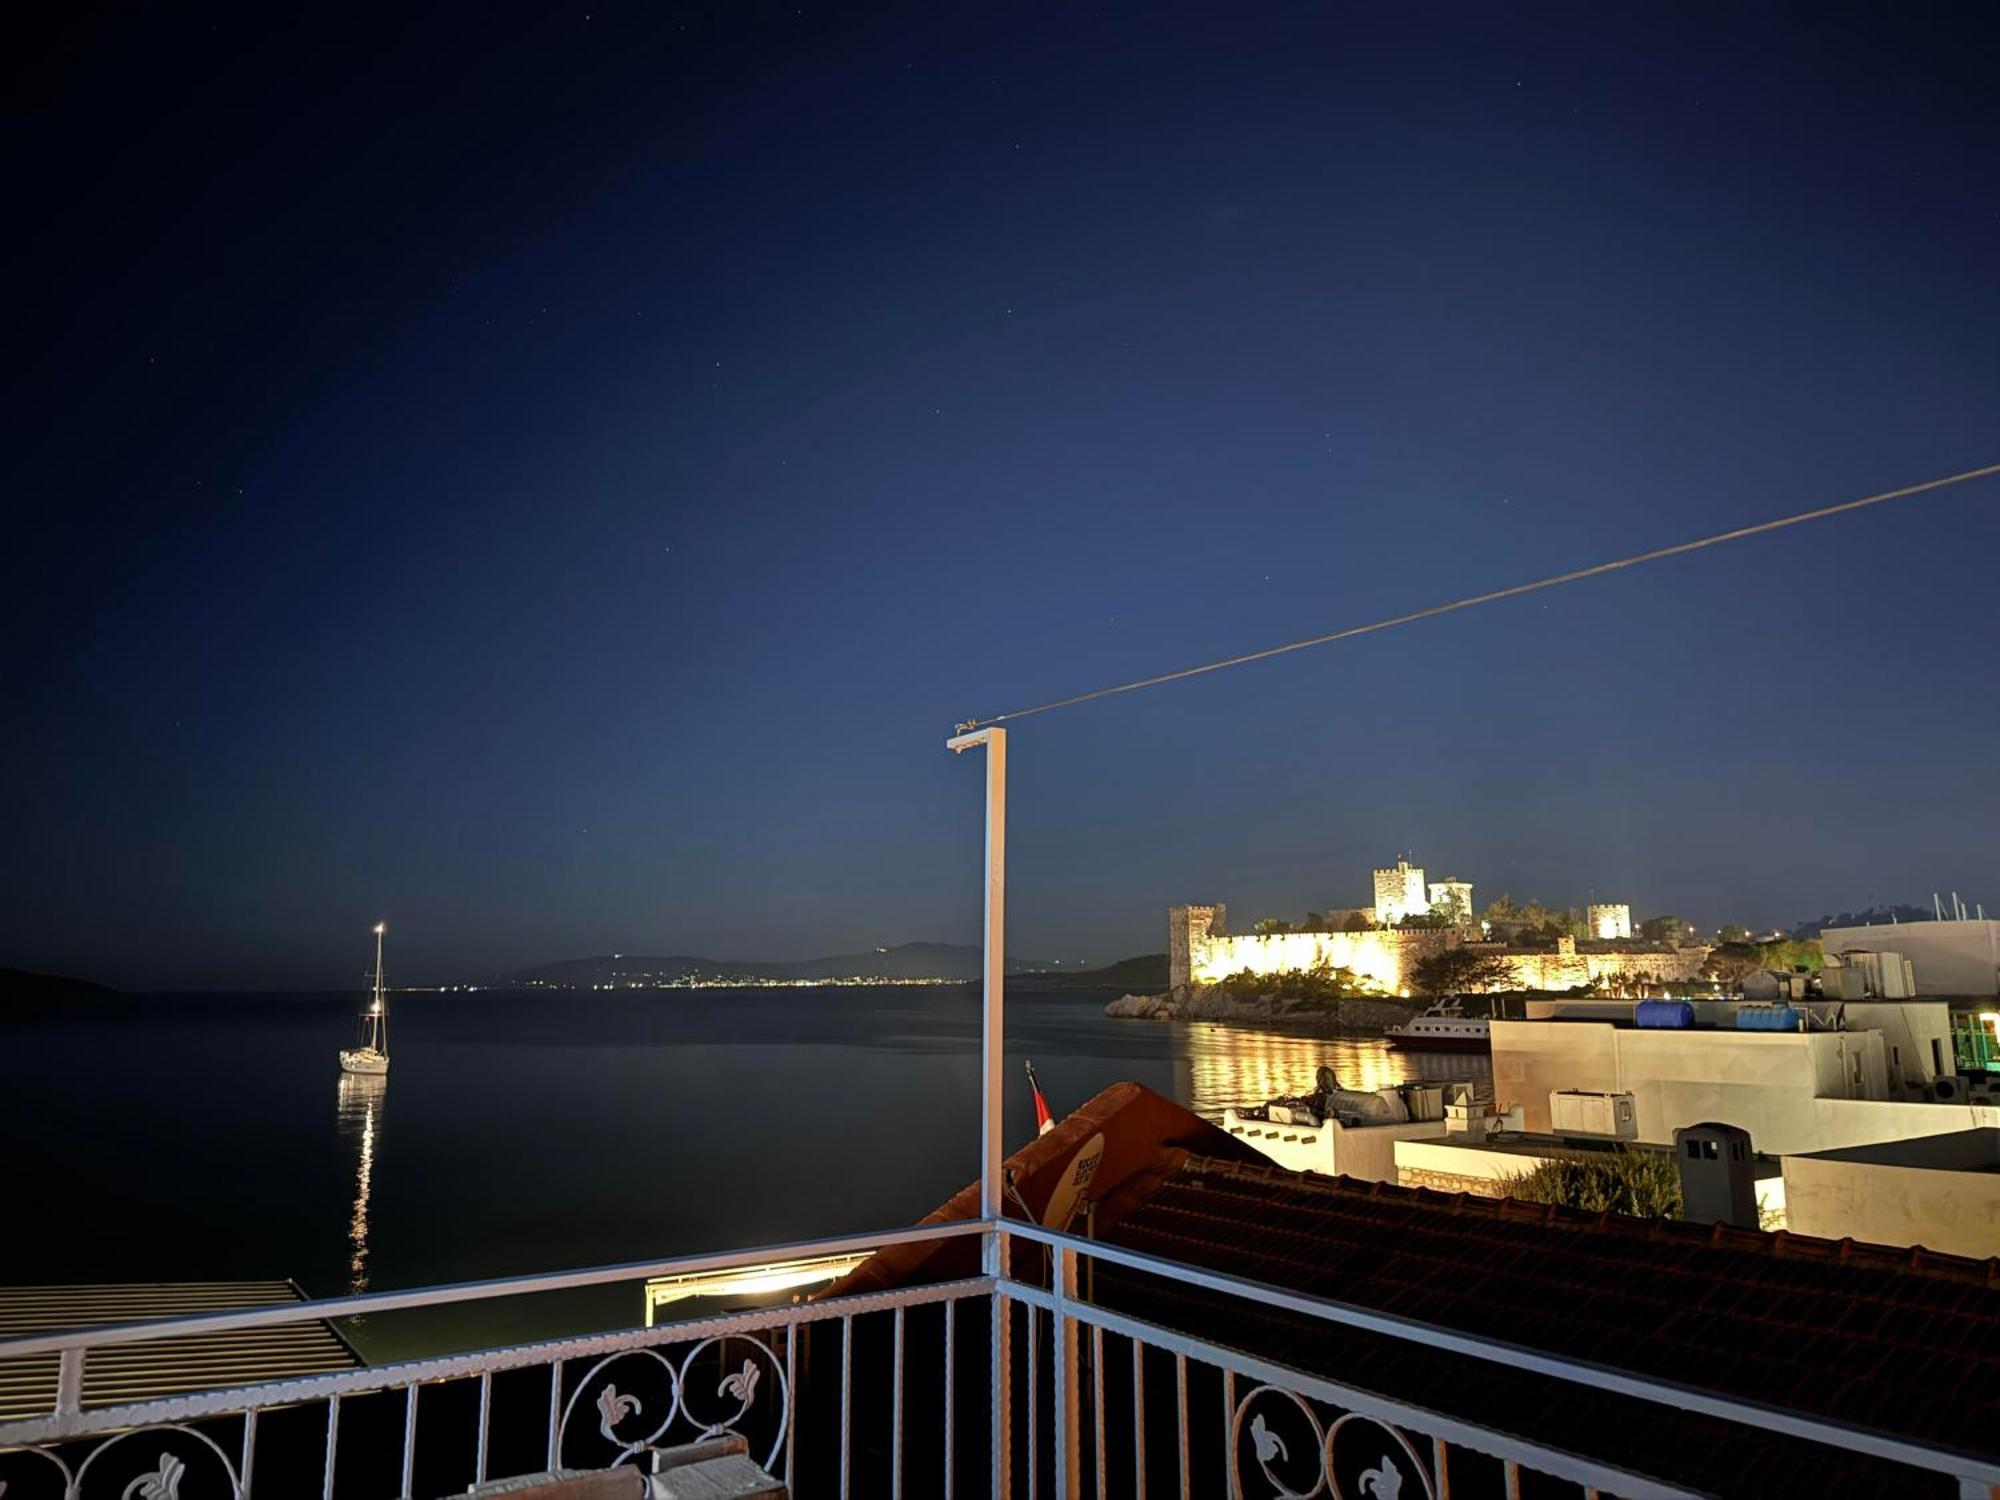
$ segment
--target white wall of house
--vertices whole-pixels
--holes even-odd
[[[1827,928],[1821,932],[1822,949],[1829,957],[1855,951],[1900,953],[1913,967],[1918,995],[1992,996],[2000,993],[2000,921],[1938,921]]]
[[[1629,1092],[1635,1097],[1639,1139],[1667,1145],[1678,1127],[1712,1120],[1749,1130],[1755,1150],[1769,1154],[1793,1154],[1955,1131],[2000,1121],[2000,1107],[1910,1101],[1891,1097],[1885,1036],[1880,1030],[1796,1033],[1636,1029],[1589,1021],[1495,1021],[1492,1026],[1494,1092],[1498,1103],[1521,1105],[1525,1130],[1549,1132],[1548,1094],[1554,1089]]]
[[[1974,1130],[1938,1139],[1788,1157],[1783,1161],[1790,1229],[1835,1240],[1843,1237],[1889,1245],[1921,1245],[1934,1250],[1982,1258],[2000,1254],[2000,1153],[1993,1130]]]
[[[1948,1005],[1941,1001],[1847,1002],[1840,1006],[1847,1028],[1881,1031],[1888,1051],[1888,1073],[1893,1091],[1917,1093],[1938,1076],[1956,1074]],[[1819,1014],[1819,1005],[1811,1008]]]
[[[1289,1125],[1244,1118],[1237,1110],[1225,1110],[1222,1128],[1264,1153],[1279,1165],[1294,1171],[1311,1171],[1372,1181],[1396,1182],[1395,1142],[1438,1132],[1441,1124],[1434,1120],[1348,1126],[1330,1118],[1317,1127]]]

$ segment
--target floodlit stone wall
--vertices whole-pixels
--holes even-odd
[[[1399,1165],[1397,1172],[1398,1184],[1405,1187],[1423,1187],[1454,1194],[1463,1193],[1486,1197],[1505,1197],[1502,1183],[1494,1177],[1434,1171]]]
[[[1616,952],[1577,952],[1573,943],[1563,943],[1555,951],[1501,954],[1513,969],[1517,988],[1550,991],[1564,990],[1599,982],[1611,988],[1634,987],[1648,983],[1680,983],[1701,980],[1707,948],[1682,948],[1671,951],[1631,950]]]
[[[1463,945],[1502,958],[1512,969],[1511,989],[1559,991],[1600,983],[1614,989],[1699,980],[1708,949],[1699,947],[1670,950],[1578,951],[1575,941],[1564,938],[1553,951],[1509,952],[1503,945],[1471,942],[1465,930],[1454,928],[1228,934],[1225,904],[1173,906],[1168,919],[1169,980],[1173,988],[1216,983],[1236,973],[1273,974],[1324,966],[1350,970],[1391,994],[1409,994],[1413,966],[1423,957]],[[1403,865],[1419,881],[1422,873]]]
[[[1229,936],[1216,934],[1206,926],[1198,933],[1188,924],[1186,980],[1174,966],[1173,937],[1185,924],[1170,919],[1170,977],[1177,983],[1213,984],[1235,973],[1275,974],[1324,965],[1351,970],[1391,994],[1408,991],[1410,970],[1421,957],[1459,945],[1463,936],[1455,929],[1415,930],[1381,929],[1363,932],[1299,932]],[[1174,912],[1202,909],[1174,908]]]

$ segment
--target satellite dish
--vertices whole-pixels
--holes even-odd
[[[1041,1217],[1043,1226],[1066,1232],[1080,1200],[1089,1188],[1103,1157],[1106,1140],[1101,1132],[1094,1135],[1076,1152],[1051,1196]]]

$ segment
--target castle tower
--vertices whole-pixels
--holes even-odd
[[[1629,904],[1592,904],[1588,905],[1586,929],[1591,938],[1599,940],[1624,940],[1632,938],[1632,929]]]
[[[1177,906],[1169,909],[1168,920],[1169,983],[1171,987],[1178,989],[1191,983],[1194,953],[1212,937],[1223,936],[1226,930],[1226,904]]]
[[[1378,923],[1386,926],[1399,922],[1410,916],[1427,914],[1430,905],[1423,868],[1411,866],[1406,859],[1400,859],[1394,867],[1373,870],[1375,916]]]
[[[1473,904],[1473,884],[1450,876],[1443,880],[1428,884],[1429,909],[1434,912],[1448,902],[1454,904],[1459,915],[1459,926],[1473,926],[1476,920]]]

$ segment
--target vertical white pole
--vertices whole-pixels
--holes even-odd
[[[988,1225],[983,1244],[984,1274],[997,1278],[1007,1275],[1007,1240],[1000,1228],[1002,1209],[1004,1034],[1006,747],[1006,730],[996,727],[953,737],[947,747],[958,753],[982,744],[986,751],[986,833],[983,948],[981,1144],[981,1217]],[[1006,1500],[1012,1489],[1011,1442],[1011,1320],[1008,1299],[997,1290],[992,1297],[992,1494],[995,1500]]]
[[[1007,760],[1007,731],[997,728],[986,731],[986,855],[983,939],[984,981],[982,1028],[982,1114],[981,1193],[982,1217],[998,1222],[1003,1208],[1001,1172],[1005,1154],[1003,1129],[1005,896]]]
[[[1078,1325],[1072,1311],[1078,1288],[1076,1252],[1061,1247],[1054,1252],[1053,1296],[1054,1300],[1054,1384],[1056,1494],[1059,1500],[1079,1500],[1081,1489],[1079,1361]],[[1101,1430],[1094,1437],[1101,1454],[1103,1442]],[[1139,1345],[1134,1341],[1135,1359]]]

